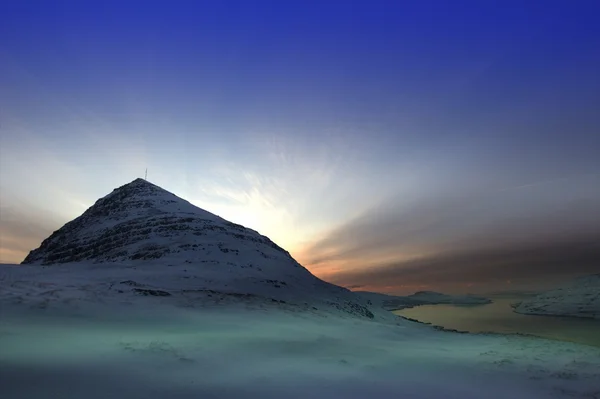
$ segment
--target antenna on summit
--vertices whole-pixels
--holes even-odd
[[[147,180],[147,169],[146,167],[144,180],[148,181]]]

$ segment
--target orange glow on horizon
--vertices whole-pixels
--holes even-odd
[[[11,264],[19,264],[26,257],[27,253],[26,251],[16,250],[4,247],[0,247],[0,263]]]

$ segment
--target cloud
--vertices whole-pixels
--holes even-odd
[[[369,171],[360,169],[357,163],[358,145],[354,146],[339,131],[331,130],[321,134],[303,135],[264,133],[250,133],[229,149],[219,153],[218,157],[212,157],[204,173],[190,180],[185,190],[174,189],[195,204],[225,218],[252,228],[268,236],[291,252],[295,252],[304,243],[321,234],[333,224],[339,223],[365,209],[372,203],[373,194],[366,190],[357,193],[356,188],[365,186],[367,180],[373,186],[372,178],[367,177]]]
[[[452,283],[538,278],[543,279],[549,276],[597,271],[600,264],[600,224],[600,177],[596,175],[523,186],[518,188],[416,199],[406,203],[397,198],[333,229],[304,250],[304,264],[314,272],[330,281],[347,286],[362,285],[421,284]]]
[[[548,243],[544,245],[510,248],[440,254],[409,261],[385,264],[359,270],[338,273],[331,278],[332,282],[348,286],[362,285],[367,284],[377,286],[393,286],[422,284],[427,281],[433,284],[460,284],[466,282],[493,283],[521,279],[544,279],[577,274],[590,274],[598,271],[600,256],[600,243],[596,242],[586,242],[560,243]]]
[[[0,199],[2,203],[2,207],[0,207],[0,263],[20,263],[30,250],[38,247],[43,239],[47,238],[51,233],[61,227],[68,220],[63,220],[55,214],[49,213],[23,202],[19,203],[4,194]]]

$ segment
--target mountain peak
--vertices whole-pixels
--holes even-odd
[[[132,181],[120,187],[133,186],[146,186],[146,185],[150,186],[159,187],[155,185],[144,179],[140,178],[137,178]]]
[[[189,234],[199,235],[205,226],[227,223],[224,219],[197,207],[185,200],[145,180],[139,178],[115,189],[104,197],[99,199],[79,217],[69,222],[41,243],[40,247],[30,252],[22,263],[39,263],[48,264],[92,260],[96,261],[113,260],[134,260],[139,253],[139,246],[154,241],[172,237],[176,234],[167,234],[167,230],[179,231],[179,235],[185,238]],[[154,246],[165,246],[154,242]]]
[[[97,201],[99,202],[107,199],[115,200],[121,200],[129,196],[146,197],[154,197],[161,194],[172,194],[158,186],[143,179],[137,178],[131,182],[114,189],[113,191],[106,196]]]

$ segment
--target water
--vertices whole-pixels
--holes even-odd
[[[473,332],[520,333],[529,334],[546,338],[575,342],[600,347],[600,320],[566,317],[524,315],[513,312],[510,304],[523,300],[523,297],[492,297],[494,303],[485,305],[425,305],[393,312],[396,314],[451,329]]]

